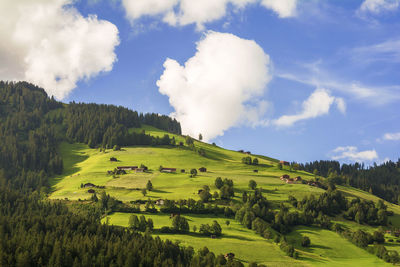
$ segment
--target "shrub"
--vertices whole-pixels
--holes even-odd
[[[310,238],[306,236],[303,236],[301,242],[301,246],[305,247],[309,247],[311,243]]]

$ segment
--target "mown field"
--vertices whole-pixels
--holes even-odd
[[[288,174],[292,177],[300,176],[307,180],[314,178],[311,174],[300,171],[291,171],[286,167],[280,171],[278,167],[278,160],[258,155],[259,166],[244,165],[241,160],[246,154],[228,150],[212,145],[195,141],[195,147],[204,149],[205,157],[185,146],[147,147],[123,147],[121,151],[90,149],[87,145],[62,143],[60,151],[64,160],[64,171],[62,175],[51,179],[52,191],[49,197],[53,199],[83,200],[91,197],[86,188],[81,188],[81,184],[90,183],[106,187],[103,189],[95,188],[98,193],[104,190],[112,196],[124,202],[150,199],[199,199],[197,192],[204,185],[210,186],[211,192],[218,191],[214,184],[216,177],[228,178],[234,180],[235,196],[232,201],[240,201],[243,191],[248,191],[249,180],[255,180],[267,198],[277,204],[288,199],[289,194],[299,199],[310,194],[321,194],[325,190],[302,184],[286,184],[278,178],[283,174]],[[183,215],[189,220],[190,230],[195,225],[199,228],[201,224],[217,220],[223,228],[223,236],[215,240],[192,232],[186,235],[156,233],[163,239],[169,239],[194,248],[201,248],[205,246],[217,253],[235,252],[237,258],[245,263],[253,261],[271,266],[384,266],[389,265],[362,249],[357,247],[334,232],[312,227],[298,227],[287,237],[299,240],[303,234],[311,237],[312,247],[305,249],[299,245],[295,248],[299,251],[300,259],[296,260],[286,256],[277,245],[257,235],[252,231],[237,223],[234,219],[230,219],[230,226],[225,225],[226,218],[209,215],[192,215]],[[125,175],[112,176],[106,173],[118,166],[138,166],[145,164],[150,170],[146,173],[129,172]],[[379,199],[366,192],[348,187],[340,186],[337,188],[350,198],[357,197],[376,201]],[[114,225],[127,226],[130,213],[114,213],[102,220]],[[168,214],[144,214],[148,218],[152,218],[156,229],[172,225]],[[359,228],[371,232],[376,228],[351,222],[339,217],[333,220],[353,230]],[[386,203],[395,214],[390,220],[393,225],[400,227],[400,206]],[[166,133],[148,126],[135,131],[144,130],[151,135],[161,137]],[[199,173],[195,178],[188,177],[191,168],[207,167],[207,173]],[[152,182],[154,190],[150,191],[144,197],[141,191],[149,180]],[[159,165],[177,169],[177,173],[159,173]],[[390,242],[385,244],[390,249],[400,251],[400,243]],[[168,134],[175,137],[177,143],[184,142],[184,137]],[[110,157],[118,158],[118,162],[111,162]],[[185,172],[181,173],[182,168]]]

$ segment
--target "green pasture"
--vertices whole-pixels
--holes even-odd
[[[246,265],[251,262],[263,263],[269,266],[308,266],[304,262],[292,259],[284,254],[277,245],[259,236],[252,231],[244,227],[233,219],[229,219],[230,223],[228,227],[226,224],[226,218],[222,218],[211,215],[192,215],[183,215],[189,222],[191,232],[187,234],[168,234],[156,233],[163,239],[168,239],[175,242],[176,241],[185,246],[193,246],[196,250],[206,246],[212,251],[217,254],[225,254],[229,252],[235,253],[235,257],[240,260]],[[210,224],[216,219],[222,228],[222,237],[214,239],[198,234],[198,230],[201,224]],[[168,214],[144,214],[146,218],[151,218],[154,222],[155,231],[163,226],[171,226],[172,222]],[[110,225],[128,226],[129,216],[132,214],[126,213],[115,213],[107,217]],[[197,233],[192,232],[195,224],[197,228]],[[107,221],[104,217],[103,224]],[[139,216],[142,214],[135,214]]]
[[[250,156],[259,158],[259,166],[244,165],[241,160],[246,154],[221,148],[195,140],[195,147],[205,149],[205,157],[185,146],[173,146],[155,147],[143,146],[123,147],[121,151],[90,149],[87,145],[62,143],[59,149],[63,158],[64,166],[63,175],[51,178],[52,191],[49,197],[53,199],[67,199],[71,200],[88,199],[92,196],[81,185],[89,182],[106,188],[94,190],[98,192],[103,190],[118,199],[126,202],[141,199],[185,199],[190,198],[199,199],[197,192],[204,185],[210,186],[211,192],[218,191],[214,185],[215,177],[228,178],[234,181],[235,196],[233,201],[240,201],[243,191],[249,191],[248,182],[252,179],[256,181],[258,187],[263,189],[264,195],[270,200],[277,204],[292,195],[299,199],[310,194],[322,194],[324,190],[299,183],[295,184],[287,184],[278,179],[281,175],[288,174],[292,177],[300,176],[307,181],[315,177],[303,171],[291,171],[286,167],[279,171],[277,164],[278,160],[263,156]],[[300,260],[295,260],[284,255],[276,244],[266,240],[240,225],[233,219],[228,227],[225,223],[226,219],[208,215],[187,215],[192,232],[193,225],[199,226],[204,223],[211,223],[215,218],[223,228],[223,237],[217,239],[201,236],[196,233],[184,234],[163,234],[156,232],[161,238],[179,242],[183,245],[198,248],[206,247],[217,253],[233,252],[245,263],[253,261],[271,266],[382,266],[386,265],[383,261],[352,244],[334,232],[311,227],[298,227],[288,236],[299,241],[302,235],[311,237],[312,247],[305,249],[299,245],[295,248],[300,252]],[[378,202],[379,198],[361,190],[345,186],[338,186],[338,190],[342,191],[348,199],[357,197]],[[142,163],[150,169],[145,173],[129,172],[125,175],[114,176],[106,174],[108,170],[112,170],[118,166],[140,166]],[[344,220],[340,215],[332,220],[352,230],[361,229],[371,233],[378,228]],[[156,228],[172,225],[168,215],[158,214],[146,214],[147,218],[152,218]],[[127,226],[130,214],[122,213],[115,213],[107,217],[110,224]],[[400,228],[400,206],[385,202],[395,214],[389,220],[393,226]],[[143,131],[154,136],[164,137],[165,132],[146,126],[135,131]],[[191,168],[207,167],[207,171],[193,178],[188,177]],[[159,173],[159,165],[177,169],[177,173]],[[145,187],[148,180],[152,182],[154,189],[143,196],[141,189]],[[400,243],[395,242],[385,242],[386,247],[400,252]],[[175,137],[177,144],[185,141],[183,136],[168,134]],[[110,157],[118,158],[118,162],[110,162]],[[392,238],[388,235],[386,240]]]

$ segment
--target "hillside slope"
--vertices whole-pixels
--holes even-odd
[[[249,190],[248,185],[250,180],[256,181],[257,186],[276,207],[281,203],[287,201],[289,194],[299,199],[311,194],[319,195],[326,191],[320,188],[301,183],[287,184],[278,178],[284,174],[294,177],[301,176],[303,180],[313,180],[315,176],[303,171],[292,171],[285,165],[281,171],[276,160],[267,157],[249,155],[253,158],[257,157],[259,161],[258,166],[242,164],[242,158],[248,155],[201,142],[194,140],[195,151],[186,146],[143,146],[123,147],[120,151],[91,149],[86,145],[61,143],[60,152],[64,160],[64,171],[62,175],[54,177],[51,181],[53,190],[49,197],[53,199],[88,200],[92,197],[87,188],[80,187],[88,182],[100,187],[94,190],[99,194],[103,191],[124,202],[164,199],[176,200],[192,198],[199,201],[198,190],[205,185],[209,185],[211,194],[218,191],[214,183],[217,177],[233,179],[235,194],[231,203],[241,202],[242,193]],[[299,256],[298,260],[288,257],[272,242],[261,237],[232,219],[230,225],[225,225],[226,219],[222,216],[188,214],[184,216],[189,220],[190,227],[198,226],[216,219],[223,228],[223,238],[210,241],[210,239],[195,233],[187,234],[168,234],[157,232],[153,233],[161,238],[177,241],[184,245],[199,249],[205,246],[218,253],[232,252],[244,263],[256,262],[274,266],[384,266],[388,264],[358,247],[334,232],[314,227],[296,227],[286,238],[294,238],[294,242],[306,234],[312,239],[312,247],[306,248],[296,245]],[[183,136],[171,134],[149,126],[133,130],[161,138],[168,134],[177,144],[186,142]],[[118,166],[140,166],[142,163],[149,168],[149,172],[139,173],[131,171],[124,175],[110,175],[106,173]],[[349,198],[357,197],[368,200],[378,201],[378,198],[366,192],[349,187],[342,186],[337,188]],[[116,212],[104,218],[103,222],[127,227],[131,213]],[[172,225],[168,214],[153,214],[140,212],[153,220],[155,229]],[[332,220],[354,230],[359,228],[372,233],[377,227],[362,225],[344,219],[339,216]],[[390,219],[393,226],[400,227],[400,210],[397,205],[386,203],[395,215]],[[189,177],[189,170],[207,167],[207,172],[200,172],[194,177]],[[158,170],[160,166],[178,169],[176,173],[163,173]],[[155,188],[144,196],[141,189],[145,188],[149,180]],[[395,250],[399,249],[393,241],[385,244]],[[109,161],[113,157],[119,161]],[[198,151],[202,150],[202,156]]]

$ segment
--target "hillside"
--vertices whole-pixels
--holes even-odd
[[[250,180],[254,180],[262,192],[275,208],[279,209],[280,203],[287,203],[289,195],[299,199],[309,195],[317,196],[325,192],[324,189],[300,183],[288,184],[278,178],[287,173],[292,177],[301,176],[303,180],[314,180],[314,175],[301,171],[292,171],[285,165],[281,171],[276,160],[267,157],[248,155],[259,160],[258,166],[242,164],[242,159],[246,154],[225,149],[194,140],[195,152],[186,145],[149,147],[143,146],[122,147],[121,151],[90,149],[87,145],[62,143],[60,149],[64,162],[64,170],[62,175],[54,177],[51,181],[52,187],[51,199],[68,199],[70,203],[79,200],[90,203],[92,195],[87,188],[81,188],[81,184],[92,183],[99,187],[94,189],[97,195],[104,191],[111,196],[126,203],[138,201],[154,201],[158,199],[179,200],[192,198],[196,201],[200,199],[198,192],[204,185],[209,185],[211,194],[219,191],[214,182],[217,177],[233,179],[235,195],[230,201],[215,200],[210,203],[227,206],[242,202],[242,192],[252,192],[248,186]],[[286,238],[294,244],[299,255],[298,259],[289,258],[272,240],[265,239],[243,226],[233,218],[227,218],[223,215],[203,214],[184,214],[191,227],[196,226],[198,230],[201,225],[217,220],[222,228],[223,234],[221,238],[211,239],[192,231],[187,234],[171,234],[159,232],[161,228],[172,224],[168,213],[153,213],[145,212],[143,203],[140,208],[142,212],[112,212],[102,219],[103,223],[128,227],[131,214],[142,215],[153,220],[155,232],[153,234],[165,239],[176,241],[183,245],[199,249],[205,246],[217,253],[233,252],[238,260],[246,264],[253,262],[270,266],[355,266],[383,266],[387,263],[353,244],[335,232],[312,226],[295,226]],[[357,198],[378,202],[378,198],[366,192],[349,187],[339,186],[337,190],[343,193],[348,199]],[[338,216],[331,221],[353,230],[360,229],[372,233],[376,230],[377,226],[361,225]],[[161,138],[167,134],[177,142],[186,143],[183,136],[173,134],[148,126],[135,130]],[[131,171],[123,175],[110,175],[106,172],[120,166],[140,166],[142,163],[149,168],[148,172],[138,173]],[[394,227],[400,227],[400,209],[397,205],[386,203],[389,210],[394,211],[394,216],[389,219]],[[310,248],[301,247],[299,239],[304,235],[310,236],[312,244]],[[206,173],[199,172],[196,177],[189,177],[189,170],[207,167]],[[158,170],[160,166],[178,169],[175,173],[163,173]],[[144,196],[141,189],[145,188],[149,180],[154,188]],[[384,243],[389,249],[400,250],[395,241]],[[117,158],[117,162],[109,161],[112,157]],[[198,152],[202,148],[203,156]],[[230,224],[226,225],[228,219]]]
[[[277,159],[229,150],[180,135],[180,123],[168,117],[155,114],[140,114],[122,107],[77,103],[63,104],[47,96],[44,90],[27,83],[14,83],[0,82],[0,139],[2,143],[0,159],[0,266],[127,266],[294,266],[347,266],[380,266],[399,263],[400,211],[399,206],[386,202],[371,194],[351,187],[335,184],[330,180],[302,171],[295,171],[288,165],[281,165]],[[124,166],[138,166],[129,170],[116,168]],[[284,175],[302,178],[294,181]]]

